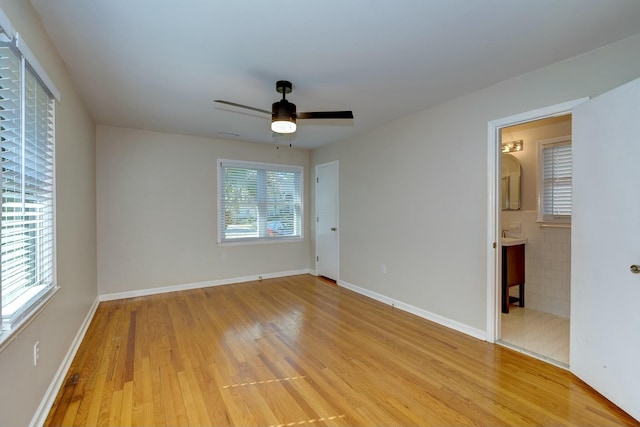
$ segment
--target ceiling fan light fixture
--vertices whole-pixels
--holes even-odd
[[[271,128],[273,132],[285,134],[295,133],[296,129],[296,106],[285,99],[272,104],[272,119]]]
[[[311,119],[354,119],[352,111],[335,111],[305,112],[297,113],[296,105],[286,100],[286,94],[291,93],[293,87],[290,81],[281,80],[276,83],[276,91],[282,94],[282,98],[280,101],[273,103],[271,112],[258,108],[219,99],[213,101],[215,102],[267,114],[271,113],[271,130],[276,133],[283,134],[291,134],[297,131],[297,127],[296,122],[298,118],[302,120]]]
[[[288,120],[285,118],[273,118],[271,125],[271,130],[277,133],[286,134],[295,133],[297,126],[294,118],[289,118]]]

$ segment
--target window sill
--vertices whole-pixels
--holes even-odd
[[[289,238],[263,239],[251,239],[234,241],[230,241],[218,242],[218,246],[236,246],[259,245],[272,244],[293,243],[300,242],[304,241],[304,237],[293,237]]]
[[[569,222],[538,222],[540,228],[571,228],[571,223]]]
[[[17,339],[20,334],[44,309],[52,300],[57,294],[60,289],[60,286],[56,286],[46,295],[30,310],[29,314],[26,315],[15,324],[14,324],[10,330],[0,332],[0,353],[16,339]]]

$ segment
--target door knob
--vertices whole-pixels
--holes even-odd
[[[640,266],[638,265],[631,265],[630,267],[630,271],[635,274],[640,273]]]
[[[331,227],[331,231],[335,231],[338,229],[335,227]]]

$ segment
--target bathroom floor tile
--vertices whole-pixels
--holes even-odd
[[[501,313],[501,341],[567,365],[569,364],[569,318],[527,308],[512,306],[509,314]]]

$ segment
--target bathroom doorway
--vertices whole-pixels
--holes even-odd
[[[503,267],[497,292],[501,294],[501,307],[499,337],[500,343],[564,367],[569,366],[569,338],[571,274],[570,270],[571,236],[570,218],[561,217],[563,221],[545,220],[539,212],[541,208],[539,201],[544,198],[544,179],[541,174],[554,168],[567,168],[569,177],[566,185],[569,193],[566,201],[554,201],[558,204],[566,203],[570,215],[570,172],[571,114],[564,114],[500,128],[501,164],[501,183],[500,242]],[[545,149],[559,151],[562,146],[564,157],[559,154],[542,154]],[[520,263],[520,276],[514,280],[512,271]],[[563,196],[559,189],[557,198]]]
[[[583,98],[491,121],[488,124],[489,182],[488,243],[494,249],[487,252],[487,340],[516,350],[565,368],[569,367],[570,282],[571,229],[569,223],[554,227],[538,222],[538,141],[552,142],[561,139],[571,139],[571,116],[573,108],[588,100]],[[515,251],[522,254],[523,267],[520,271],[523,278],[513,282],[508,264],[503,265],[503,232],[509,239],[508,244],[524,244],[524,251]],[[521,142],[520,148],[509,153],[522,169],[518,183],[502,181],[502,142],[515,146],[517,141]],[[509,189],[509,209],[503,210],[502,195]],[[508,291],[503,293],[502,276],[507,276],[514,286],[507,286]],[[504,313],[502,294],[510,296],[508,310]],[[553,341],[558,341],[549,348],[543,345]],[[556,257],[555,250],[564,253]],[[517,193],[519,200],[513,199]]]

